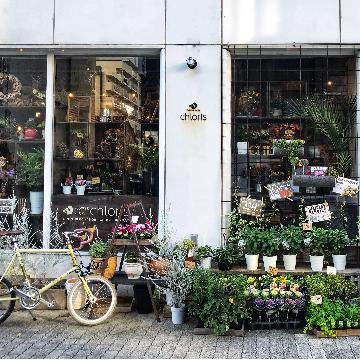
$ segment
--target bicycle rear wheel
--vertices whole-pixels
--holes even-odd
[[[106,279],[100,276],[96,276],[92,275],[85,278],[86,283],[91,291],[93,296],[88,295],[83,284],[80,280],[74,284],[69,292],[67,300],[68,309],[73,318],[82,324],[87,325],[96,325],[101,323],[108,319],[113,313],[115,309],[117,298],[115,289],[112,283]]]
[[[0,282],[0,323],[4,322],[10,315],[14,309],[15,303],[16,294],[14,290],[12,290],[12,284],[7,279],[3,278]]]

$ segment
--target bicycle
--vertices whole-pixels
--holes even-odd
[[[47,301],[41,297],[45,292],[67,278],[71,274],[76,274],[78,278],[69,291],[67,298],[67,308],[72,317],[81,324],[86,325],[96,325],[101,323],[108,319],[113,313],[115,309],[117,298],[115,289],[112,283],[103,277],[98,275],[91,275],[81,262],[79,264],[74,251],[80,250],[84,244],[88,243],[92,240],[93,230],[89,229],[79,229],[72,232],[67,232],[63,233],[65,237],[67,249],[27,249],[19,248],[16,238],[11,238],[11,243],[13,247],[13,255],[5,270],[4,274],[0,277],[0,323],[4,322],[11,314],[14,309],[15,303],[18,299],[21,305],[24,309],[28,310],[33,319],[36,320],[31,311],[41,303],[46,304],[49,308],[54,307],[55,303]],[[32,253],[57,254],[69,254],[73,267],[41,289],[31,285],[29,276],[27,274],[21,254],[34,254]],[[13,286],[6,277],[14,266],[17,259],[21,272],[24,277],[24,281],[21,287]],[[70,238],[80,239],[80,244],[78,248],[73,248]],[[0,232],[0,235],[7,236],[6,232]],[[14,235],[13,231],[10,235]]]

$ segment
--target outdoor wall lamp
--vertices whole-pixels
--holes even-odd
[[[195,69],[197,66],[197,61],[191,57],[190,57],[186,59],[186,63],[189,68],[191,69]]]

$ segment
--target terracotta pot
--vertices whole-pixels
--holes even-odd
[[[148,264],[149,269],[153,272],[160,274],[164,273],[167,269],[168,265],[168,261],[167,261],[163,259],[159,260],[151,260]]]
[[[104,272],[104,277],[110,279],[113,277],[116,271],[117,261],[117,256],[112,256],[108,258],[107,266]]]
[[[36,139],[38,135],[38,133],[37,129],[33,128],[25,128],[24,131],[24,138],[27,139]]]

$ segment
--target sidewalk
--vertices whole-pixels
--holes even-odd
[[[153,314],[145,315],[140,315],[136,313],[122,314],[117,314],[107,323],[94,327],[85,327],[78,324],[70,317],[66,311],[34,311],[39,320],[33,322],[27,312],[14,312],[11,317],[0,326],[0,358],[7,358],[360,358],[360,338],[355,337],[332,339],[320,339],[305,335],[298,331],[268,330],[248,332],[244,338],[230,337],[201,336],[192,334],[193,324],[189,322],[180,326],[173,325],[169,319],[156,323]]]

